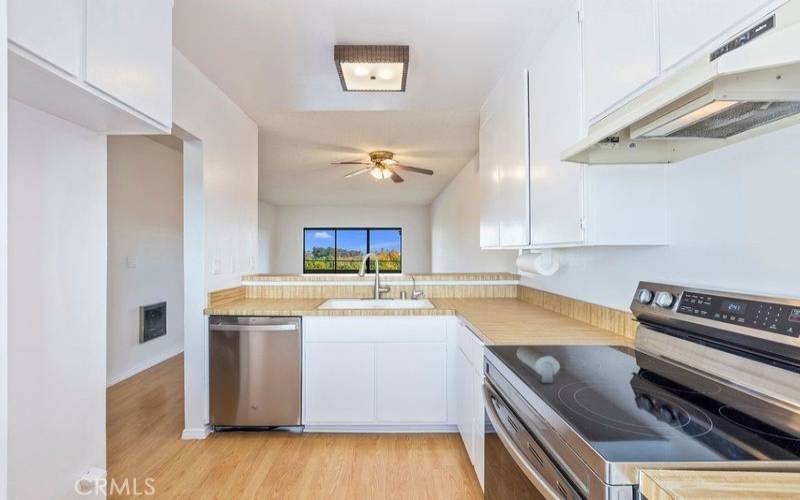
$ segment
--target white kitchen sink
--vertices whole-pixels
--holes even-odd
[[[418,299],[414,300],[406,299],[382,299],[378,300],[372,299],[329,299],[317,307],[320,309],[433,309],[434,305],[427,299]]]

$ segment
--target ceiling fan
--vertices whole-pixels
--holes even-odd
[[[390,151],[374,151],[369,153],[370,161],[353,161],[333,162],[332,165],[365,165],[367,166],[351,172],[343,177],[350,178],[368,172],[375,178],[379,180],[390,179],[396,183],[401,183],[405,180],[398,174],[396,170],[400,170],[428,175],[434,175],[432,170],[403,165],[393,158],[394,153]]]

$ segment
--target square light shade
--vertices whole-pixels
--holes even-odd
[[[405,92],[408,69],[409,53],[409,46],[367,45],[335,45],[334,50],[334,57],[343,91],[376,91]]]

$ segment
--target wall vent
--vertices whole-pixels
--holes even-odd
[[[162,302],[155,304],[140,306],[139,311],[140,322],[139,333],[139,343],[143,343],[156,338],[166,335],[166,312],[167,302]]]

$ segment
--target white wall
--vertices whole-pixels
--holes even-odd
[[[274,206],[264,201],[259,201],[258,206],[258,252],[257,273],[270,273],[274,266],[273,262],[275,250],[275,246],[278,239],[276,233],[276,210]]]
[[[480,250],[480,190],[478,157],[476,155],[434,200],[431,206],[431,272],[517,272],[515,263],[517,251],[501,250]]]
[[[183,159],[180,151],[141,136],[108,137],[108,259],[107,334],[108,350],[107,363],[108,385],[112,385],[183,351],[183,320],[182,181]],[[139,306],[167,301],[167,335],[139,344]]]
[[[184,155],[188,165],[202,158],[203,201],[204,205],[203,223],[204,235],[194,235],[192,227],[192,240],[205,240],[205,265],[204,292],[238,285],[242,274],[254,272],[256,267],[258,231],[258,132],[256,124],[198,69],[175,49],[173,56],[173,123],[198,140],[188,151],[184,148]],[[196,315],[184,315],[186,327],[184,343],[185,437],[201,437],[205,435],[208,418],[207,334],[201,307],[197,307]],[[185,290],[184,299],[189,304],[195,304],[197,290],[193,288]],[[196,194],[184,188],[184,196],[194,199]],[[196,276],[186,276],[187,282],[196,281]],[[190,178],[184,171],[184,179]]]
[[[7,349],[8,343],[7,288],[7,218],[8,210],[7,187],[7,134],[8,102],[7,81],[8,77],[7,54],[7,0],[0,0],[0,500],[7,498],[8,447],[7,443],[8,431],[8,407],[7,380],[8,366]]]
[[[106,139],[101,136],[11,100],[9,123],[9,287],[14,292],[9,295],[9,498],[81,498],[74,492],[74,483],[88,467],[105,467],[106,307]]]
[[[256,124],[232,101],[186,58],[177,49],[174,53],[174,123],[202,141],[206,242],[206,289],[213,290],[239,285],[241,274],[255,271],[257,252],[258,224],[258,132]]]
[[[431,269],[430,211],[428,206],[412,206],[382,206],[378,207],[358,206],[277,206],[276,233],[279,237],[274,245],[275,253],[273,273],[301,274],[303,255],[303,228],[309,227],[402,227],[402,261],[403,273],[429,273]]]
[[[730,289],[796,297],[800,297],[800,268],[797,264],[800,235],[798,228],[798,190],[800,175],[797,160],[800,156],[800,126],[795,126],[669,166],[666,175],[671,246],[650,248],[590,248],[561,250],[562,270],[552,277],[537,277],[523,282],[535,287],[620,309],[628,309],[639,279],[697,285],[715,289]]]

